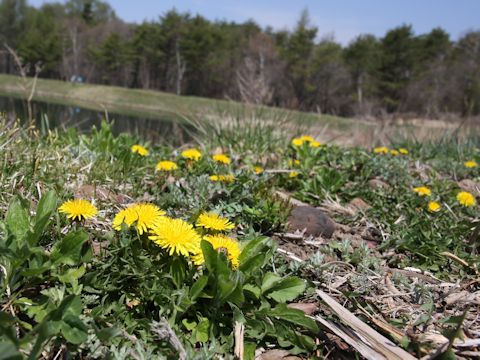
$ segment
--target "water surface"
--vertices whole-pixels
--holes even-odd
[[[90,132],[93,126],[99,127],[102,121],[108,117],[109,122],[113,122],[112,130],[116,134],[126,132],[136,135],[143,139],[153,141],[163,141],[168,143],[177,145],[191,140],[191,135],[194,130],[191,125],[184,124],[180,124],[178,119],[164,115],[159,115],[158,118],[150,118],[143,116],[134,116],[121,114],[100,112],[79,107],[45,102],[32,101],[33,117],[39,129],[64,129],[72,127],[83,133]],[[28,117],[27,102],[21,99],[0,95],[0,112],[5,113],[8,120],[14,122],[17,118],[24,122]]]

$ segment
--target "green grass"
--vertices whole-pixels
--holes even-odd
[[[457,315],[465,313],[464,334],[476,326],[477,310],[460,301],[445,305],[445,297],[478,291],[478,245],[472,237],[480,216],[478,204],[467,208],[458,203],[459,180],[480,181],[480,168],[464,168],[466,159],[480,162],[479,135],[461,141],[455,137],[424,143],[407,140],[390,146],[408,148],[409,155],[375,154],[369,149],[328,144],[314,149],[307,143],[298,148],[291,145],[290,130],[260,121],[243,122],[239,116],[224,127],[207,126],[199,133],[197,146],[204,155],[197,163],[182,158],[180,149],[158,144],[144,144],[151,152],[146,158],[131,152],[131,146],[143,141],[129,134],[114,136],[108,123],[86,135],[70,129],[65,132],[51,131],[45,134],[0,122],[0,346],[17,359],[62,356],[74,359],[115,358],[153,358],[160,355],[178,359],[177,351],[167,342],[159,339],[158,324],[165,321],[178,338],[190,359],[233,358],[235,322],[244,323],[245,359],[252,359],[256,348],[282,348],[307,358],[332,352],[332,345],[311,319],[298,310],[285,307],[285,302],[318,303],[321,316],[337,321],[316,297],[315,288],[331,291],[343,305],[367,321],[364,313],[387,325],[403,335],[391,339],[418,357],[425,355],[432,344],[420,337],[426,332],[447,333],[464,320]],[[228,235],[237,239],[242,249],[239,269],[233,268],[222,247],[215,252],[206,242],[200,243],[205,265],[195,267],[190,256],[170,255],[145,234],[138,234],[134,226],[112,229],[112,219],[130,202],[151,202],[166,211],[167,215],[193,224],[203,211],[215,211],[237,225]],[[339,224],[333,238],[288,240],[287,217],[291,207],[277,197],[277,191],[290,192],[298,199],[323,209]],[[57,207],[76,195],[94,201],[100,213],[91,220],[71,222]],[[174,160],[179,168],[170,174],[154,171],[158,160]],[[216,164],[209,155],[221,150],[233,159],[230,165]],[[355,212],[348,205],[353,198],[362,198],[371,208]],[[230,183],[214,182],[208,176],[215,174],[232,174],[236,179]],[[433,192],[429,198],[420,197],[411,190],[416,186],[428,186]],[[428,212],[429,199],[442,203],[440,212]],[[369,180],[382,180],[389,188],[372,188]],[[282,256],[278,249],[292,252],[298,260]],[[261,165],[266,171],[257,175],[252,168]],[[351,358],[356,355],[349,349],[341,358]],[[197,228],[199,237],[211,233]],[[411,267],[424,271],[421,278]],[[299,176],[289,177],[294,170]],[[402,276],[406,272],[415,277]]]
[[[137,116],[143,116],[153,118],[165,117],[188,118],[198,118],[202,119],[214,117],[222,117],[229,115],[243,114],[247,112],[253,112],[262,118],[269,119],[287,118],[293,122],[310,124],[317,123],[342,128],[348,127],[352,123],[350,119],[342,118],[329,115],[319,115],[262,106],[246,105],[235,101],[219,100],[190,96],[179,96],[159,91],[135,89],[131,89],[120,87],[86,84],[79,84],[47,79],[38,79],[33,99],[40,101],[83,107],[88,109]],[[19,76],[0,74],[0,93],[9,96],[25,98],[25,93],[21,86],[22,80]],[[33,79],[29,79],[30,84]]]

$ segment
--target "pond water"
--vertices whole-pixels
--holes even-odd
[[[143,139],[153,141],[164,141],[168,143],[177,145],[191,140],[191,134],[195,131],[191,125],[184,124],[180,124],[175,119],[166,117],[150,118],[139,116],[131,116],[113,113],[108,113],[108,120],[113,123],[112,129],[115,134],[126,132],[136,135]],[[93,126],[99,127],[101,123],[106,117],[106,113],[73,106],[36,101],[32,101],[32,108],[33,116],[39,129],[45,128],[54,129],[64,129],[74,127],[80,132],[89,132]],[[28,119],[27,105],[25,100],[0,95],[0,113],[5,113],[8,120],[13,122],[16,119]]]

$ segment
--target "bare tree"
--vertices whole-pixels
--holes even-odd
[[[236,72],[236,82],[238,93],[238,97],[245,102],[257,104],[271,104],[273,100],[276,88],[280,88],[279,83],[283,77],[281,75],[283,66],[280,60],[274,43],[270,36],[262,33],[258,33],[250,39],[245,57]]]

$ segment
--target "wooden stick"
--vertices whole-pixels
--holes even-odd
[[[359,339],[365,339],[364,344],[372,349],[376,353],[380,354],[384,357],[367,357],[367,359],[380,359],[378,358],[393,360],[414,360],[416,358],[379,333],[356,317],[356,316],[341,305],[334,299],[324,292],[320,290],[315,291],[319,295],[323,302],[327,304],[340,319],[342,322],[353,330]]]

